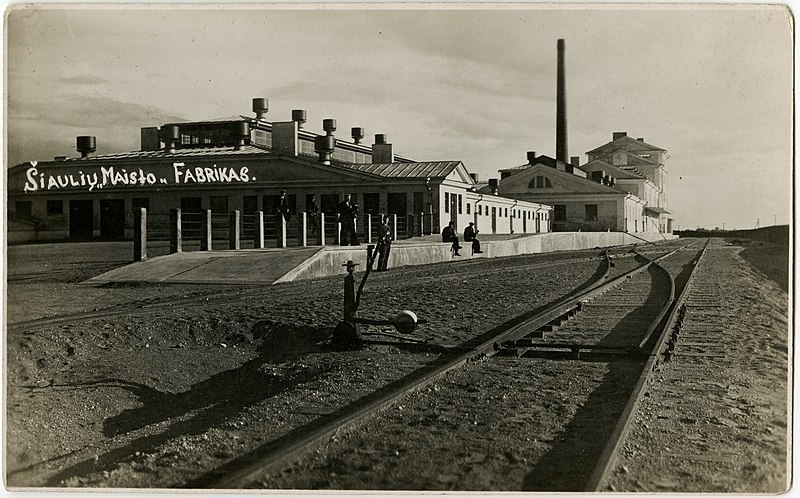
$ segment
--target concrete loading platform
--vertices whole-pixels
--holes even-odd
[[[343,274],[342,264],[349,259],[359,264],[357,271],[363,271],[366,265],[366,243],[359,246],[302,247],[282,249],[263,249],[184,252],[150,258],[115,269],[85,281],[87,285],[128,282],[220,284],[243,284],[264,285]],[[451,255],[451,243],[442,243],[439,234],[393,242],[389,262],[389,268],[463,260],[480,257],[485,258],[645,243],[669,240],[677,237],[658,233],[630,234],[619,232],[557,232],[529,235],[480,235],[482,254],[472,254],[468,243],[462,242],[461,257]]]

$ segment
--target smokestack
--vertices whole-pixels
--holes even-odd
[[[556,159],[565,163],[568,163],[568,150],[567,127],[565,76],[564,54],[565,50],[564,39],[558,39],[557,44],[557,89],[556,146]]]

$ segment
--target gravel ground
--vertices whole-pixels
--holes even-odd
[[[341,277],[252,289],[235,301],[215,302],[215,296],[242,289],[205,286],[148,285],[93,288],[76,284],[117,264],[111,251],[89,243],[75,256],[48,246],[9,249],[8,321],[99,309],[208,293],[201,305],[48,326],[7,336],[7,484],[11,486],[175,487],[287,431],[347,403],[435,359],[432,353],[411,353],[393,346],[370,346],[358,351],[332,352],[324,344],[341,313]],[[548,489],[547,477],[561,471],[534,465],[536,458],[564,445],[564,441],[537,440],[537,425],[571,419],[597,386],[586,382],[581,370],[606,368],[601,365],[560,362],[547,372],[564,386],[556,392],[537,391],[530,361],[505,358],[452,373],[429,389],[441,389],[436,409],[425,408],[430,399],[423,390],[401,405],[410,424],[400,432],[389,432],[380,447],[330,458],[321,473],[301,473],[289,480],[290,469],[264,479],[260,486],[317,489]],[[371,276],[364,293],[361,317],[381,318],[407,308],[429,321],[414,336],[436,344],[460,344],[525,311],[546,305],[587,280],[599,267],[599,250],[524,256],[396,269]],[[784,382],[764,387],[754,378],[765,373],[741,369],[760,395],[783,397],[783,433],[774,433],[785,450],[786,344],[786,306],[764,329],[784,347],[775,369]],[[732,275],[750,282],[757,303],[785,302],[787,296],[738,258],[735,248],[728,251],[738,272]],[[487,428],[513,434],[521,428],[535,428],[511,446],[480,440]],[[36,262],[48,261],[36,251],[58,252],[59,266],[36,276]],[[411,486],[399,473],[418,469],[419,485]],[[446,440],[463,439],[460,451],[452,451]],[[447,462],[447,472],[436,472],[432,461]],[[765,431],[766,419],[747,419]],[[334,443],[319,450],[323,456],[337,449]],[[632,258],[618,259],[620,272]],[[733,313],[752,316],[732,304]],[[515,412],[523,401],[531,410]],[[357,437],[359,429],[341,438]]]

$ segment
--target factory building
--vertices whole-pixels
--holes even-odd
[[[536,233],[549,231],[550,206],[475,191],[477,177],[469,173],[461,161],[420,162],[395,154],[393,146],[382,133],[369,145],[363,143],[364,128],[351,128],[351,141],[335,137],[336,120],[323,120],[324,136],[303,130],[307,114],[302,110],[293,110],[291,121],[267,122],[267,99],[253,99],[253,116],[240,116],[199,122],[175,123],[141,129],[141,149],[133,152],[96,155],[96,137],[77,137],[77,148],[82,157],[57,157],[51,161],[32,161],[15,166],[8,171],[9,241],[100,238],[113,240],[133,237],[133,209],[146,208],[148,215],[148,236],[166,236],[168,212],[178,207],[185,218],[184,228],[191,227],[192,217],[207,209],[215,219],[228,219],[230,211],[240,211],[245,235],[261,210],[269,220],[277,210],[281,190],[286,190],[290,214],[305,213],[313,194],[326,218],[326,230],[334,230],[337,207],[348,192],[359,207],[359,232],[366,230],[366,216],[384,213],[397,215],[397,238],[440,232],[452,220],[460,232],[472,220],[483,233]],[[298,216],[290,216],[290,230],[299,231]]]

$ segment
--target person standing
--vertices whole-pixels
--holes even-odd
[[[452,244],[451,251],[454,256],[461,256],[458,251],[462,248],[459,244],[459,240],[454,226],[454,222],[450,221],[447,227],[444,228],[442,232],[442,242],[451,242]]]
[[[281,190],[278,202],[277,210],[280,215],[285,219],[288,224],[291,214],[288,199],[285,190]]]
[[[319,232],[320,228],[319,223],[319,217],[320,209],[318,203],[317,205],[316,196],[312,194],[309,202],[306,208],[307,217],[311,226],[312,236],[316,237]]]
[[[381,214],[381,221],[378,228],[378,250],[379,254],[378,261],[378,265],[376,271],[388,271],[388,259],[391,251],[392,237],[391,229],[389,225],[389,216]]]
[[[480,247],[480,243],[477,237],[478,230],[474,228],[474,222],[470,222],[468,226],[464,229],[464,242],[471,242],[472,246],[472,254],[479,254],[483,252]]]
[[[347,193],[343,201],[338,205],[338,211],[339,223],[341,224],[340,245],[360,245],[355,230],[355,222],[358,210],[358,206],[351,202],[351,194]]]

